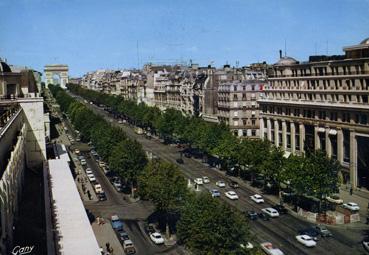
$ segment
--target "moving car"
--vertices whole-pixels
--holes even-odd
[[[123,223],[119,218],[117,215],[112,215],[111,218],[111,224],[113,229],[117,231],[123,231]]]
[[[302,244],[307,247],[314,247],[316,246],[316,242],[313,239],[313,238],[308,235],[297,235],[296,238],[296,240]]]
[[[315,228],[318,233],[319,231],[319,234],[323,237],[331,237],[333,236],[331,232],[323,225],[317,225],[313,228]]]
[[[221,188],[224,188],[225,186],[225,182],[223,181],[217,181],[216,183],[216,187],[217,186]]]
[[[271,217],[273,218],[274,217],[278,217],[279,215],[278,211],[273,208],[269,207],[270,208],[263,208],[261,211],[267,214]]]
[[[288,212],[288,210],[282,205],[276,205],[272,207],[272,208],[276,209],[279,213],[280,214],[287,214]]]
[[[258,218],[258,214],[254,211],[248,211],[247,213],[247,217],[251,220],[257,220]]]
[[[220,192],[216,189],[211,190],[210,192],[213,198],[214,197],[220,197]]]
[[[202,177],[203,181],[204,184],[209,183],[210,183],[210,179],[206,176],[204,176]]]
[[[156,244],[163,244],[164,242],[164,240],[160,233],[156,232],[150,234],[150,239]]]
[[[229,185],[231,188],[235,188],[235,189],[239,187],[238,183],[234,181],[231,181],[229,184]]]
[[[197,185],[202,185],[203,183],[203,179],[201,178],[195,178],[194,181]]]
[[[230,199],[233,200],[238,200],[239,198],[237,194],[235,193],[237,192],[231,191],[227,191],[226,193],[225,191],[225,196]]]
[[[263,220],[265,221],[269,221],[271,217],[270,215],[263,212],[259,212],[261,213],[258,213],[258,217]]]
[[[343,207],[352,211],[359,211],[360,209],[360,207],[358,206],[359,205],[353,202],[348,202],[350,203],[346,203],[342,205]]]
[[[264,203],[264,200],[262,196],[258,194],[256,194],[251,196],[250,195],[251,200],[255,201],[254,202],[259,204],[260,203]]]
[[[274,245],[270,242],[265,242],[260,244],[262,250],[268,255],[284,255],[284,253],[279,249],[272,246]]]
[[[125,240],[123,243],[123,249],[126,255],[127,254],[132,254],[136,253],[136,251],[132,241],[130,240]]]
[[[316,241],[317,241],[320,234],[317,229],[313,228],[315,227],[309,227],[311,228],[307,228],[299,231],[298,234],[301,235],[307,235],[314,239]]]

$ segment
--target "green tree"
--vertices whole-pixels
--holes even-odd
[[[169,213],[174,213],[182,203],[188,191],[186,181],[182,175],[182,174],[176,165],[158,160],[155,160],[150,162],[145,168],[142,174],[139,178],[139,193],[141,196],[152,200],[156,207],[157,211],[161,212],[165,215],[166,233],[168,237],[170,235],[168,222],[168,218]]]
[[[132,198],[134,195],[134,185],[136,182],[139,175],[140,175],[147,163],[146,156],[142,148],[141,144],[134,140],[126,139],[114,146],[111,152],[109,159],[109,165],[111,170],[115,172],[121,177],[130,183]]]
[[[231,209],[229,205],[212,198],[209,194],[205,193],[200,193],[202,194],[189,196],[181,210],[181,214],[180,219],[177,225],[177,236],[196,254],[204,255],[219,254],[247,254],[247,251],[241,249],[240,244],[244,244],[250,241],[250,236],[249,229],[244,217],[237,211]]]

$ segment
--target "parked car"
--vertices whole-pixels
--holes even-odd
[[[224,188],[225,186],[225,182],[220,180],[221,181],[217,181],[216,183],[216,187],[217,186],[221,188]]]
[[[126,240],[129,240],[130,239],[128,234],[126,232],[122,231],[120,232],[119,233],[119,238],[122,242]]]
[[[343,204],[343,200],[337,195],[333,195],[326,197],[326,200],[332,203],[338,204],[340,204],[338,205]]]
[[[136,251],[132,241],[130,240],[125,240],[123,243],[123,249],[126,255],[127,254],[132,254],[136,253]]]
[[[256,194],[251,196],[250,195],[251,200],[255,201],[254,202],[259,204],[260,203],[264,203],[264,200],[262,196],[258,194]]]
[[[202,178],[203,180],[204,185],[205,184],[210,183],[210,179],[206,176],[203,176]]]
[[[220,197],[221,194],[220,193],[217,189],[212,189],[210,192],[213,198],[214,197]]]
[[[82,166],[88,165],[87,164],[87,163],[85,159],[83,159],[80,161]]]
[[[303,229],[298,232],[299,235],[305,235],[309,236],[315,240],[316,241],[318,241],[318,238],[320,234],[314,227],[310,227],[310,228]]]
[[[274,217],[278,217],[279,215],[278,211],[275,209],[270,207],[268,208],[263,208],[261,211],[267,214],[271,217],[273,218]]]
[[[229,184],[229,185],[231,188],[235,188],[235,189],[239,187],[238,183],[234,181],[231,181]]]
[[[156,232],[150,234],[150,238],[154,243],[160,245],[158,244],[163,244],[164,242],[164,240],[160,233]]]
[[[117,215],[112,215],[111,218],[111,224],[113,229],[117,231],[123,231],[123,223]]]
[[[225,191],[225,196],[230,199],[233,200],[238,200],[239,198],[237,194],[235,193],[237,192],[231,191],[227,191],[226,193]]]
[[[279,212],[279,214],[287,214],[288,212],[288,210],[282,205],[278,205],[278,204],[272,207],[273,208]]]
[[[79,155],[80,154],[80,150],[78,149],[76,149],[74,150],[75,154]],[[70,138],[70,140],[71,140],[71,139]]]
[[[331,237],[333,236],[331,232],[323,225],[319,225],[321,224],[314,226],[315,230],[321,235],[319,236],[326,237]]]
[[[360,207],[358,206],[359,205],[353,202],[348,202],[350,203],[346,203],[342,205],[343,207],[352,211],[359,211],[360,209]]]
[[[99,163],[99,167],[105,167],[106,163],[105,165],[105,162],[101,161],[99,161],[98,165]]]
[[[90,182],[95,182],[96,180],[95,176],[92,174],[87,174],[87,176]]]
[[[86,171],[87,176],[89,174],[93,174],[92,169],[90,168],[86,168],[85,173]]]
[[[265,242],[260,244],[262,250],[268,255],[284,255],[284,253],[279,249],[272,246],[274,245],[270,242]]]
[[[302,244],[307,247],[314,247],[316,246],[316,242],[313,239],[313,238],[308,235],[297,235],[296,238],[296,240]]]
[[[152,233],[156,232],[156,231],[153,224],[148,224],[146,228],[146,230],[148,234],[152,234]]]
[[[247,213],[247,217],[251,220],[257,220],[258,218],[258,214],[254,211],[248,211]]]
[[[94,189],[97,194],[103,192],[103,190],[100,184],[98,183],[94,185]]]
[[[260,212],[259,214],[258,212],[258,217],[263,220],[265,221],[269,221],[271,217],[270,215],[264,212]]]
[[[103,201],[107,200],[106,195],[104,191],[103,191],[99,193],[98,192],[97,196],[99,200],[99,201]]]
[[[203,179],[201,178],[195,178],[194,181],[197,185],[202,185],[203,183]]]

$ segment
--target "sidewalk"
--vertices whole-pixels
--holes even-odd
[[[105,251],[103,252],[107,252],[106,245],[108,242],[113,250],[114,251],[109,253],[111,254],[120,254],[118,255],[125,254],[123,248],[118,239],[114,231],[111,226],[109,221],[105,219],[105,223],[101,225],[97,224],[97,222],[96,221],[92,223],[92,228],[93,230],[99,245]]]
[[[363,224],[366,222],[366,218],[368,214],[368,212],[369,192],[357,189],[352,191],[354,192],[350,196],[350,189],[346,185],[342,185],[340,188],[340,192],[339,193],[341,198],[343,199],[344,203],[353,202],[357,203],[359,205],[360,209],[359,213],[360,215],[360,220]]]

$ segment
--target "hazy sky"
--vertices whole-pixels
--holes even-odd
[[[9,64],[26,65],[42,71],[44,64],[63,63],[70,66],[70,75],[76,76],[98,69],[132,68],[147,62],[162,63],[172,63],[191,59],[196,63],[207,65],[213,61],[215,66],[221,66],[227,62],[234,66],[238,60],[240,66],[259,61],[274,63],[278,60],[278,49],[284,50],[286,41],[288,55],[300,60],[307,60],[309,55],[322,54],[341,54],[343,46],[354,45],[369,36],[369,0],[251,0],[134,0],[130,1],[120,0],[0,0],[0,57],[6,58]]]

